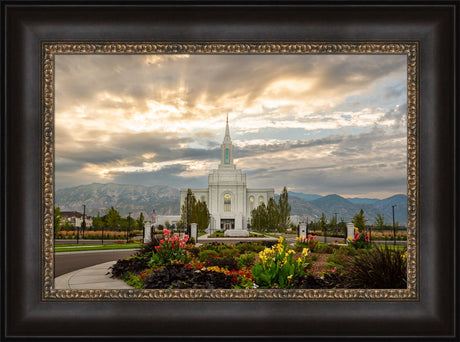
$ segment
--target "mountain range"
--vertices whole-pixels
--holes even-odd
[[[180,190],[169,186],[151,186],[120,184],[111,183],[107,184],[92,183],[91,184],[56,190],[55,197],[55,205],[60,207],[61,211],[83,211],[83,204],[86,204],[86,214],[90,216],[103,215],[112,206],[118,209],[122,216],[127,216],[130,211],[132,217],[137,218],[142,211],[147,220],[151,217],[153,208],[157,215],[178,215],[180,211]],[[324,213],[329,221],[337,213],[338,220],[342,218],[347,222],[362,209],[363,209],[369,224],[373,223],[377,214],[383,214],[386,223],[392,224],[392,205],[395,205],[395,221],[402,225],[406,225],[407,219],[407,196],[402,194],[395,195],[385,199],[359,198],[345,198],[336,194],[324,196],[313,194],[307,194],[296,192],[289,192],[289,202],[291,206],[291,215],[297,215],[310,220],[316,220]],[[279,199],[277,194],[274,199]]]

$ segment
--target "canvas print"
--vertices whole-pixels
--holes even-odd
[[[408,66],[407,54],[74,54],[55,55],[54,152],[54,285],[56,289],[78,290],[87,289],[208,289],[260,291],[270,289],[407,289]]]

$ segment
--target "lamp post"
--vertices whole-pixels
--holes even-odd
[[[126,235],[127,235],[126,240],[127,245],[129,241],[130,222],[131,220],[130,214],[131,216],[131,212],[129,212],[128,217],[128,225]]]
[[[84,240],[84,235],[86,226],[85,215],[86,206],[87,205],[83,204],[84,213],[83,214],[82,230],[82,237]]]
[[[336,212],[334,213],[335,217],[335,233],[337,236],[338,232],[338,224],[337,217],[338,213]]]
[[[186,221],[187,219],[186,226],[186,234],[190,236],[190,199],[191,193],[189,192],[187,192],[187,210]]]
[[[75,223],[77,230],[77,244],[79,244],[79,225],[78,227],[77,223],[75,219]]]
[[[392,205],[392,211],[393,225],[394,241],[394,245],[396,245],[396,239],[395,224],[394,209],[394,207],[397,205]]]

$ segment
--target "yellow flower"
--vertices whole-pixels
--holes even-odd
[[[356,227],[354,227],[354,230],[356,231],[360,230]]]
[[[297,260],[298,263],[302,263],[302,259],[299,257]]]
[[[302,252],[302,256],[304,257],[308,255],[308,253],[309,249],[307,248],[303,248]]]

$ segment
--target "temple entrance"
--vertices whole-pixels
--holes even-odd
[[[230,229],[234,229],[235,227],[235,220],[233,219],[221,219],[221,229],[226,230]]]

